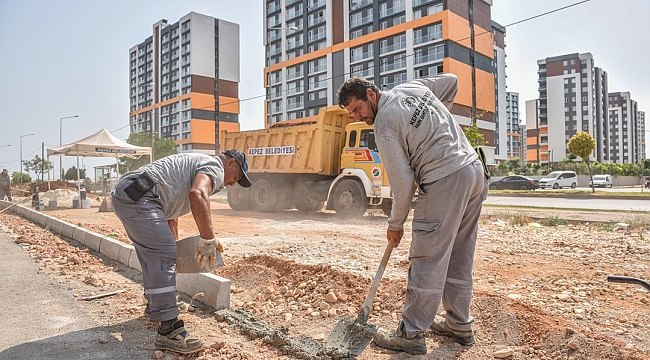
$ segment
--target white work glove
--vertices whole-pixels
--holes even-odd
[[[216,238],[208,239],[200,238],[197,249],[196,256],[197,261],[201,268],[205,268],[207,263],[211,269],[214,266],[216,258],[216,253],[217,249],[220,253],[223,253],[223,248],[220,241]]]

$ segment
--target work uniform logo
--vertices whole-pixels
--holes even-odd
[[[381,175],[381,169],[378,167],[376,166],[371,169],[371,174],[373,178],[379,178]]]
[[[417,99],[413,96],[405,96],[402,100],[403,104],[408,107],[414,107],[418,103]]]

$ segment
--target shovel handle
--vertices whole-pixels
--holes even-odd
[[[368,293],[364,302],[363,307],[364,308],[370,309],[372,305],[375,296],[379,285],[382,278],[389,258],[390,258],[393,248],[393,244],[389,241],[372,283],[371,287]]]

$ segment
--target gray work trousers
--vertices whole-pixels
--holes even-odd
[[[133,201],[125,194],[124,189],[133,182],[129,178],[119,181],[112,196],[112,202],[116,215],[121,221],[129,237],[133,243],[142,271],[145,294],[148,301],[148,313],[151,321],[158,322],[175,319],[179,313],[176,298],[176,285],[175,272],[177,251],[176,242],[169,227],[161,205],[157,201],[159,197],[151,191],[147,192],[137,201]]]
[[[12,194],[10,189],[8,188],[0,188],[0,200],[4,200],[6,195],[8,201],[13,201],[12,198]]]
[[[412,238],[406,298],[399,328],[408,338],[412,338],[425,331],[432,324],[441,302],[446,312],[447,325],[451,328],[458,331],[470,331],[474,320],[470,313],[470,305],[473,287],[472,280],[472,271],[479,219],[483,201],[487,198],[488,185],[481,162],[477,160],[471,164],[433,183],[421,186],[414,212]]]

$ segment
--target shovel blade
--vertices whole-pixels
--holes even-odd
[[[347,317],[342,317],[338,322],[333,330],[330,334],[325,344],[326,348],[336,350],[333,352],[341,358],[350,357],[355,357],[361,354],[369,344],[377,330],[377,326],[366,324],[362,324]]]

